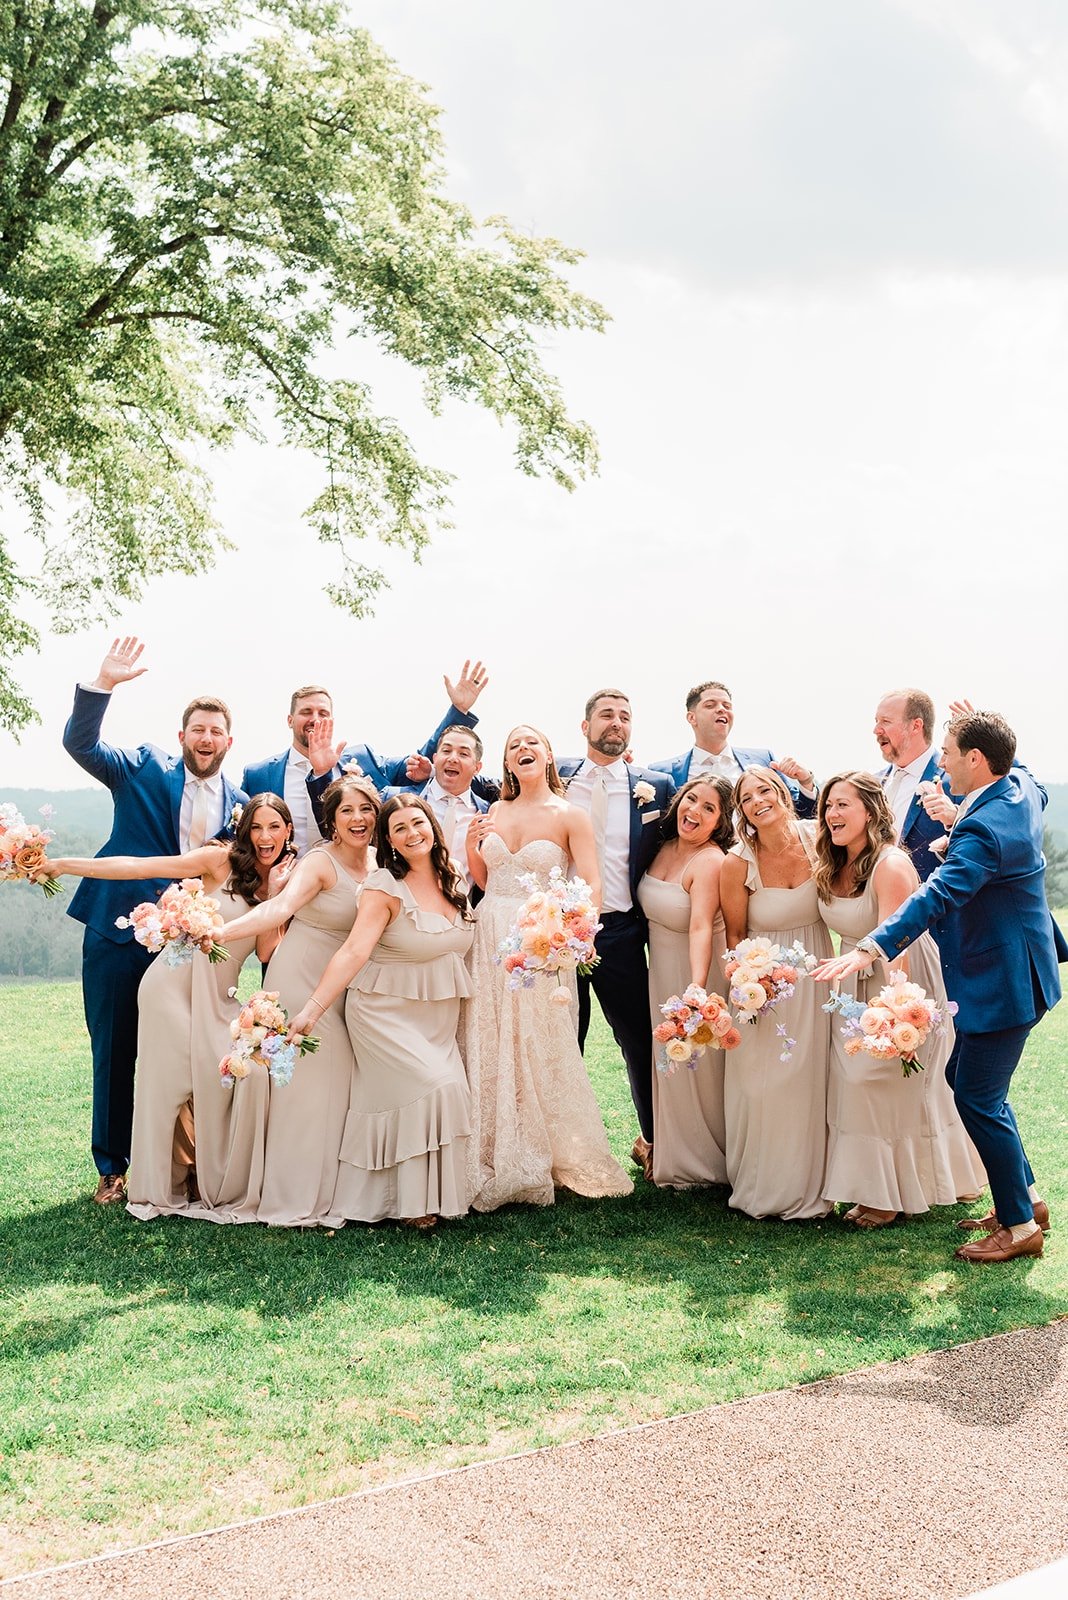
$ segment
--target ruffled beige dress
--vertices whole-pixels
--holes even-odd
[[[794,995],[755,1022],[740,1024],[742,1044],[725,1055],[726,1154],[731,1206],[754,1217],[777,1216],[787,1220],[821,1217],[831,1208],[823,1195],[827,1136],[826,1117],[830,1021],[822,1006],[827,993],[805,976],[799,979]],[[763,887],[753,849],[744,843],[734,849],[747,862],[748,936],[764,935],[787,947],[798,939],[807,952],[822,959],[834,954],[821,914],[813,879],[795,888]],[[811,862],[814,858],[813,823],[797,822],[798,832]],[[786,1038],[796,1041],[786,1060]]]
[[[381,867],[368,875],[364,889],[377,889],[400,902],[400,910],[383,934],[371,957],[346,991],[345,1018],[355,1058],[336,1187],[327,1223],[463,1215],[468,1209],[466,1170],[470,1125],[467,1081],[456,1039],[461,1003],[472,991],[464,960],[474,935],[471,923],[421,910],[406,883]]]
[[[313,1031],[320,1040],[318,1052],[297,1059],[291,1081],[283,1086],[272,1084],[262,1193],[258,1219],[274,1226],[313,1227],[331,1213],[338,1172],[339,1153],[347,1116],[354,1058],[345,1019],[344,992],[320,1017]],[[305,1006],[327,965],[351,933],[363,885],[329,854],[336,880],[296,913],[269,963],[263,987],[279,993],[280,1001],[292,1017]]]
[[[475,1134],[469,1149],[469,1184],[473,1209],[486,1212],[508,1203],[554,1204],[556,1186],[590,1198],[631,1194],[634,1184],[611,1153],[603,1120],[577,1041],[575,973],[537,977],[529,988],[512,989],[496,958],[501,943],[514,930],[519,912],[532,891],[520,880],[531,874],[542,885],[555,865],[567,870],[568,854],[553,841],[534,839],[513,854],[497,833],[482,842],[488,873],[486,892],[477,910],[477,930],[470,961],[474,992],[464,1020],[463,1046],[471,1092]],[[555,1004],[553,995],[566,990],[571,1004]]]
[[[656,1185],[680,1188],[727,1183],[724,1095],[724,1051],[710,1047],[689,1067],[683,1064],[667,1075],[658,1065],[658,1050],[655,1044],[652,1087],[654,1120],[653,1177]],[[659,1008],[670,996],[682,994],[690,982],[689,940],[690,896],[680,883],[662,881],[645,874],[638,885],[638,899],[649,925],[649,986],[651,1026],[655,1028],[663,1019]],[[722,967],[726,937],[721,914],[713,924],[713,961],[703,987],[726,996]]]
[[[232,1047],[230,1025],[240,1007],[228,991],[237,985],[241,967],[255,946],[254,937],[233,943],[228,960],[214,964],[198,952],[187,964],[172,966],[157,956],[138,988],[138,1050],[127,1210],[142,1220],[172,1213],[226,1224],[256,1221],[262,1183],[269,1093],[267,1068],[253,1065],[249,1076],[227,1088],[220,1077],[219,1063]],[[212,894],[227,922],[250,910],[244,898],[230,894],[229,883]],[[200,1199],[192,1202],[186,1193],[189,1173],[188,1112],[191,1103],[194,1132],[196,1176]]]
[[[919,1214],[936,1205],[953,1205],[961,1195],[973,1195],[986,1186],[985,1171],[957,1113],[944,1070],[955,1040],[951,1021],[942,1034],[931,1034],[917,1055],[925,1070],[904,1077],[899,1061],[881,1062],[862,1052],[850,1058],[844,1051],[841,1018],[832,1020],[828,1107],[829,1141],[824,1197],[830,1201],[848,1201],[878,1210]],[[856,898],[833,898],[819,907],[826,925],[841,936],[842,954],[848,954],[880,921],[873,877]],[[936,942],[926,932],[907,949],[909,977],[943,1008],[947,1000]],[[853,975],[843,983],[843,990],[866,1004],[888,980],[887,964],[878,961],[869,976]],[[880,860],[896,850],[892,845],[883,851]]]

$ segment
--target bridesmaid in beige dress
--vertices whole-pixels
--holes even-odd
[[[691,983],[726,996],[722,965],[726,945],[719,884],[725,853],[734,843],[731,784],[723,777],[697,778],[686,783],[675,795],[663,823],[664,842],[638,887],[638,899],[649,925],[649,985],[651,1024],[654,1029],[663,1019],[659,1008],[671,995],[681,995]],[[727,1183],[724,1107],[724,1051],[710,1047],[690,1067],[681,1066],[669,1075],[659,1070],[657,1050],[654,1046],[653,1095],[654,1126],[653,1181],[658,1185],[680,1188]]]
[[[291,1036],[317,1032],[321,1015],[347,990],[345,1017],[355,1057],[336,1188],[328,1221],[398,1219],[416,1228],[431,1228],[441,1216],[460,1216],[468,1210],[466,1182],[469,1099],[463,1064],[456,1041],[461,1001],[471,993],[464,959],[473,938],[466,897],[430,807],[419,796],[399,795],[385,802],[376,827],[375,851],[382,866],[367,876],[355,926],[316,984],[311,998],[291,1023]]]
[[[342,777],[330,784],[322,798],[323,827],[331,842],[311,850],[298,864],[280,895],[242,916],[228,935],[243,938],[289,925],[270,960],[262,987],[279,994],[280,1003],[293,1013],[306,1003],[325,967],[352,931],[363,886],[374,860],[371,845],[381,805],[377,791],[367,778]],[[320,1017],[314,1031],[321,1041],[317,1052],[298,1061],[289,1085],[271,1087],[263,1184],[257,1219],[275,1226],[313,1227],[330,1213],[338,1171],[338,1158],[348,1110],[353,1054],[346,1025],[343,991]]]
[[[832,1021],[828,1109],[829,1141],[824,1197],[828,1200],[854,1202],[845,1217],[864,1230],[886,1226],[902,1214],[919,1214],[936,1205],[953,1205],[959,1197],[974,1198],[986,1183],[982,1165],[960,1120],[944,1070],[955,1039],[951,1022],[941,1034],[931,1033],[918,1055],[924,1069],[905,1078],[898,1061],[880,1062],[863,1052],[851,1057],[845,1054],[840,1020]],[[907,853],[895,847],[896,825],[881,785],[871,774],[851,771],[830,779],[821,792],[818,811],[816,880],[823,921],[842,938],[842,954],[848,953],[916,889],[919,880]],[[892,967],[901,969],[943,1008],[947,1002],[937,946],[929,934],[923,934]],[[879,960],[870,976],[849,979],[851,993],[864,1002],[888,981],[888,967]]]
[[[223,1223],[255,1221],[263,1173],[269,1083],[266,1068],[254,1067],[248,1077],[228,1087],[220,1080],[219,1063],[231,1047],[230,1025],[240,1006],[230,994],[257,939],[250,935],[230,943],[230,960],[214,964],[199,955],[179,966],[157,957],[143,977],[138,994],[138,1052],[127,1210],[142,1220],[172,1214]],[[260,794],[245,806],[232,843],[216,842],[176,857],[108,857],[50,862],[51,872],[113,879],[200,878],[228,924],[282,886],[293,864],[291,815],[283,800],[272,794]],[[257,954],[266,957],[270,941],[260,943]]]
[[[742,1043],[725,1057],[726,1154],[731,1206],[755,1217],[778,1216],[786,1220],[819,1218],[831,1209],[822,1192],[825,1172],[829,1018],[821,1008],[825,995],[809,978],[800,978],[793,996],[753,1023],[741,1024]],[[823,958],[833,949],[820,915],[815,880],[814,823],[797,821],[790,793],[777,773],[767,768],[750,767],[737,782],[733,791],[740,841],[722,868],[721,893],[729,949],[743,938],[759,934],[788,947],[797,939],[808,953]],[[796,1041],[788,1050],[786,1038]]]

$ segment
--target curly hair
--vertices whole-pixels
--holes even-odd
[[[292,841],[293,829],[292,815],[283,798],[271,792],[262,792],[250,798],[244,807],[231,844],[230,870],[232,891],[240,895],[251,906],[257,906],[263,886],[256,855],[251,839],[251,830],[257,809],[264,806],[275,810],[288,827],[287,840],[279,852],[276,862],[288,854],[297,854]]]
[[[829,778],[821,789],[818,802],[815,848],[818,862],[814,876],[819,899],[826,903],[833,897],[832,885],[848,864],[846,849],[833,843],[826,819],[826,810],[832,788],[839,783],[848,783],[854,788],[867,813],[867,843],[853,864],[853,884],[850,897],[858,897],[863,893],[883,849],[897,841],[897,825],[881,784],[872,774],[863,771],[849,770]]]
[[[662,838],[664,842],[678,838],[678,827],[677,814],[680,802],[698,786],[707,784],[713,786],[719,801],[721,815],[709,842],[716,845],[725,853],[731,849],[736,837],[732,814],[733,802],[733,787],[729,780],[721,776],[698,776],[687,781],[674,795],[662,824]]]
[[[431,824],[434,840],[431,856],[431,861],[440,889],[446,900],[460,912],[464,920],[469,920],[470,911],[463,878],[455,869],[450,858],[440,826],[431,808],[422,796],[402,793],[387,800],[378,815],[375,833],[375,850],[378,864],[387,869],[395,879],[402,880],[410,870],[409,864],[394,848],[389,837],[389,824],[392,816],[401,810],[414,809],[422,811]]]

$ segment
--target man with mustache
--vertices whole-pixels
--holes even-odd
[[[141,676],[148,669],[138,664],[144,646],[133,636],[113,641],[94,682],[77,686],[74,707],[63,734],[64,748],[88,774],[111,790],[115,807],[111,835],[97,855],[168,856],[182,854],[228,830],[234,807],[245,802],[247,795],[230,784],[220,769],[232,743],[230,709],[217,696],[197,696],[183,712],[178,755],[169,755],[149,743],[129,751],[110,746],[99,737],[113,688]],[[85,925],[82,972],[84,1011],[92,1047],[93,1073],[92,1150],[100,1178],[94,1198],[98,1204],[123,1203],[130,1148],[138,1019],[136,991],[153,956],[134,940],[132,929],[114,925],[137,903],[156,899],[166,885],[164,880],[114,881],[83,879],[67,911]]]

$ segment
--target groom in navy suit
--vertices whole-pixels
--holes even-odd
[[[219,698],[200,696],[185,709],[179,739],[181,754],[172,756],[147,743],[131,751],[110,747],[99,733],[114,687],[140,676],[146,669],[137,664],[144,646],[134,637],[114,641],[93,683],[77,686],[73,711],[62,736],[65,750],[95,779],[111,790],[114,806],[112,834],[97,855],[172,856],[198,846],[228,830],[235,805],[243,804],[247,795],[233,787],[219,770],[232,743],[230,710]],[[93,1072],[92,1149],[100,1178],[94,1199],[103,1205],[122,1201],[131,1140],[134,1070],[137,1048],[137,989],[152,956],[134,940],[132,928],[117,929],[114,922],[141,901],[158,898],[168,880],[112,881],[83,879],[67,911],[84,925],[82,974],[84,1010],[92,1048]]]
[[[953,793],[963,797],[943,850],[944,860],[908,899],[848,955],[822,964],[814,976],[834,980],[869,966],[876,956],[895,959],[927,928],[937,936],[949,999],[957,1001],[956,1042],[946,1070],[961,1118],[986,1168],[993,1200],[986,1238],[957,1249],[959,1258],[982,1264],[1041,1254],[1049,1213],[1037,1190],[1007,1093],[1031,1029],[1061,996],[1057,961],[1068,953],[1058,939],[1045,894],[1041,799],[1035,784],[1022,769],[1011,775],[1016,736],[997,713],[966,712],[951,719],[943,740],[941,763]]]
[[[691,688],[686,699],[686,718],[694,732],[694,745],[686,752],[670,760],[651,763],[652,771],[669,773],[675,788],[698,776],[723,777],[733,784],[747,767],[754,765],[771,768],[779,773],[786,783],[800,817],[815,817],[817,799],[814,775],[791,757],[777,761],[769,747],[742,747],[731,744],[729,739],[734,719],[732,696],[727,686],[715,679]]]
[[[649,1004],[646,951],[647,925],[637,901],[637,886],[661,843],[659,823],[675,789],[669,776],[624,761],[631,737],[631,709],[628,696],[616,689],[602,689],[588,699],[582,729],[588,744],[585,758],[562,760],[557,767],[567,786],[567,799],[591,813],[602,871],[602,930],[595,944],[600,961],[589,978],[579,978],[579,1043],[583,1047],[590,1023],[591,989],[596,995],[625,1061],[640,1131],[632,1155],[650,1179],[652,1171],[652,1027]]]

